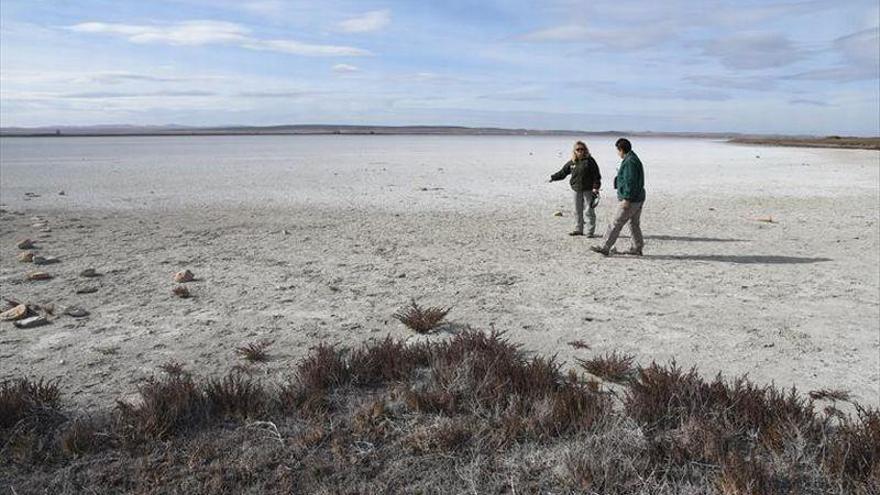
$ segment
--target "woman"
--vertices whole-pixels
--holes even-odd
[[[550,182],[561,180],[570,175],[570,185],[574,193],[574,199],[576,223],[575,230],[568,235],[577,236],[584,235],[584,206],[587,205],[587,215],[589,223],[588,237],[595,237],[595,231],[596,217],[592,199],[598,195],[601,184],[601,175],[597,163],[590,154],[586,144],[578,140],[574,145],[571,159],[557,172],[551,175]]]

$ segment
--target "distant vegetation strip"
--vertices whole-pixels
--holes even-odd
[[[833,148],[852,149],[880,150],[880,137],[852,137],[828,136],[819,138],[790,138],[768,137],[737,137],[730,140],[731,143],[776,146],[801,147]]]

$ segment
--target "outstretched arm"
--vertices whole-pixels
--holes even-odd
[[[550,182],[561,180],[568,176],[571,171],[571,165],[568,161],[562,168],[562,169],[555,173],[550,176]]]

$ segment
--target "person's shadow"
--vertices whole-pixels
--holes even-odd
[[[814,258],[771,255],[644,255],[643,259],[656,260],[689,261],[723,262],[741,264],[806,264],[833,261],[829,258],[819,257]]]
[[[720,238],[706,237],[692,237],[684,236],[662,235],[648,235],[643,237],[646,239],[668,241],[704,242],[747,242],[747,240],[741,239]]]

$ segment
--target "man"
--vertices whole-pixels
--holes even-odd
[[[624,225],[629,222],[632,235],[630,249],[622,254],[642,256],[644,243],[640,223],[640,218],[645,197],[643,166],[638,157],[632,150],[632,146],[629,140],[622,138],[615,143],[618,154],[622,159],[615,181],[619,203],[614,220],[608,227],[605,236],[603,245],[591,246],[591,250],[605,256],[609,255]]]

